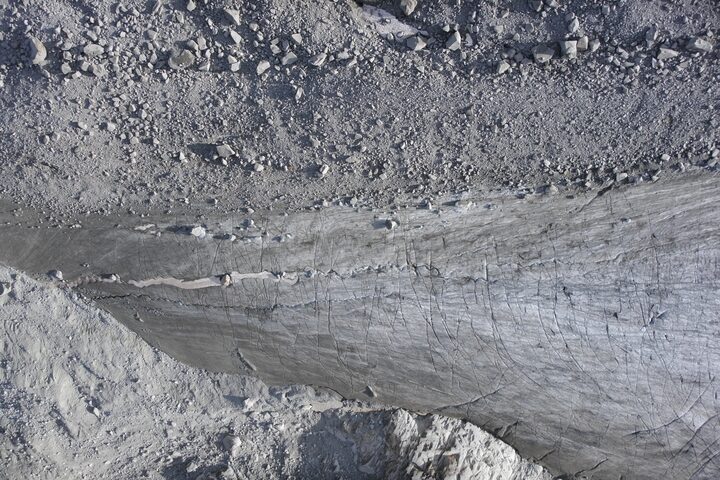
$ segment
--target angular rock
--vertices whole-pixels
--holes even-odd
[[[675,50],[668,48],[661,47],[658,52],[657,56],[655,57],[659,60],[667,60],[675,57],[679,55],[679,52]]]
[[[578,19],[574,18],[568,25],[568,32],[570,33],[574,33],[578,32],[580,28],[580,24]]]
[[[577,57],[577,50],[578,50],[577,46],[578,42],[573,40],[560,41],[559,44],[560,50],[562,55],[572,59]]]
[[[281,64],[284,66],[288,66],[294,64],[298,59],[298,58],[296,54],[292,52],[288,52],[287,54],[283,56],[281,60]]]
[[[231,156],[235,155],[235,152],[230,145],[224,144],[216,146],[216,150],[218,155],[223,158],[227,158]]]
[[[578,51],[584,51],[588,50],[589,46],[589,40],[588,36],[583,36],[577,40],[577,42],[576,46]]]
[[[226,8],[225,7],[224,12],[226,16],[235,26],[239,26],[241,24],[240,11],[236,9]]]
[[[422,37],[418,36],[411,36],[406,40],[406,44],[409,49],[414,51],[418,51],[424,49],[427,45],[426,41]]]
[[[28,35],[28,39],[30,51],[30,59],[33,65],[40,65],[44,63],[46,59],[47,55],[47,51],[43,43],[39,39],[32,35]]]
[[[452,51],[455,51],[460,49],[462,45],[461,37],[459,32],[455,31],[448,39],[446,42],[446,48]]]
[[[308,61],[309,64],[315,67],[319,67],[323,65],[325,62],[327,58],[327,54],[325,53],[321,53],[311,57]]]
[[[271,66],[270,62],[266,60],[261,60],[263,61],[260,61],[256,68],[256,74],[261,75],[271,68]]]
[[[498,63],[496,69],[496,73],[498,74],[502,74],[509,70],[511,66],[507,61],[503,60]]]
[[[713,45],[708,41],[702,38],[698,37],[693,37],[688,43],[686,47],[688,50],[696,52],[707,53],[711,52],[713,49]]]
[[[400,6],[403,12],[406,16],[410,16],[414,11],[417,7],[418,2],[416,1],[418,0],[400,0]]]

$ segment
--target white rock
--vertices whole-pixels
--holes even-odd
[[[224,144],[216,146],[216,148],[217,154],[222,158],[227,158],[231,156],[235,155],[235,152],[230,145]]]
[[[261,60],[263,61],[260,61],[256,68],[256,74],[261,75],[271,68],[271,66],[270,62],[266,60]]]
[[[191,12],[195,10],[197,7],[196,3],[192,0],[188,0],[187,4],[186,5],[186,9]]]
[[[28,39],[30,50],[30,57],[32,64],[36,65],[40,65],[44,63],[47,57],[47,51],[43,43],[37,38],[31,35],[28,35]]]
[[[194,226],[191,231],[191,235],[200,238],[204,238],[206,235],[206,231],[204,227],[200,226]]]
[[[100,55],[104,53],[104,49],[100,44],[91,43],[86,45],[83,49],[84,55],[88,58],[93,58]]]
[[[679,52],[675,50],[669,48],[665,48],[661,47],[658,53],[656,58],[659,60],[665,60],[673,58],[679,55]]]
[[[327,58],[327,54],[323,53],[321,53],[311,57],[308,61],[309,64],[315,67],[319,67],[323,65],[325,62]]]
[[[417,8],[417,4],[418,4],[417,0],[400,0],[400,6],[403,11],[404,14],[408,16],[412,14],[415,10]]]
[[[574,33],[578,32],[580,28],[580,24],[578,19],[574,18],[568,25],[568,32],[570,33]]]
[[[285,56],[282,57],[281,62],[282,65],[287,66],[294,64],[298,59],[297,55],[296,54],[292,52],[288,52]]]
[[[461,37],[459,32],[455,31],[448,39],[446,42],[446,48],[452,51],[460,50],[462,44]]]
[[[507,61],[503,60],[497,64],[496,73],[498,74],[502,74],[509,70],[511,66]]]
[[[577,40],[577,50],[580,51],[584,51],[588,50],[589,46],[589,39],[587,36],[583,36]]]
[[[240,34],[236,31],[233,29],[229,29],[229,34],[233,42],[233,43],[238,44],[241,42],[242,38]]]
[[[562,55],[566,56],[571,59],[577,57],[577,41],[571,40],[567,40],[559,42],[560,52],[561,50]]]
[[[236,9],[226,8],[223,10],[227,17],[234,25],[239,26],[241,22],[240,15],[240,11]]]
[[[713,49],[713,45],[708,41],[702,38],[698,37],[694,37],[687,44],[686,48],[691,51],[707,53],[711,52]]]

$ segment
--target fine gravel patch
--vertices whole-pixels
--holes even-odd
[[[367,403],[345,401],[332,391],[303,386],[268,387],[255,378],[237,375],[215,374],[183,365],[152,347],[106,314],[68,290],[33,280],[14,270],[0,266],[0,306],[3,340],[0,344],[0,458],[2,479],[56,479],[60,478],[163,479],[392,478],[478,478],[516,480],[548,480],[552,477],[541,467],[521,459],[511,447],[473,425],[460,420],[433,415],[420,415]]]

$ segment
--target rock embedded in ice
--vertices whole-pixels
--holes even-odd
[[[532,53],[534,58],[537,63],[543,64],[548,62],[551,60],[555,53],[554,49],[544,45],[538,45],[532,49]]]
[[[172,69],[178,70],[183,69],[191,65],[195,60],[195,55],[189,50],[185,49],[179,53],[170,57],[168,64]]]

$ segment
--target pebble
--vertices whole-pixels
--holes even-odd
[[[240,34],[236,31],[232,29],[230,29],[229,33],[232,40],[235,44],[239,44],[241,42],[242,38]]]
[[[686,47],[688,50],[696,52],[708,53],[713,50],[713,45],[708,41],[704,39],[697,37],[693,37],[688,43]]]
[[[659,60],[665,60],[673,58],[679,55],[679,54],[680,53],[675,50],[668,48],[662,48],[661,46],[658,53],[656,58]]]
[[[184,49],[183,51],[176,55],[171,56],[168,62],[169,67],[176,70],[185,68],[192,64],[195,60],[195,56],[190,50]]]
[[[452,51],[460,50],[462,44],[461,37],[459,32],[455,31],[448,39],[446,42],[446,48]]]
[[[225,7],[224,12],[229,19],[234,25],[239,26],[241,23],[240,15],[240,11],[236,9],[226,8]]]
[[[191,12],[193,11],[197,8],[197,4],[193,0],[189,0],[186,5],[186,7],[187,11]]]
[[[315,67],[319,67],[323,65],[325,62],[327,58],[327,54],[323,53],[321,53],[311,57],[308,61],[309,64]]]
[[[8,283],[0,283],[0,296],[4,296],[10,293],[11,289],[11,285]]]
[[[40,65],[44,63],[47,57],[47,51],[43,43],[37,38],[31,35],[28,35],[28,38],[30,50],[30,57],[32,64],[36,65]]]
[[[533,48],[532,51],[533,57],[536,62],[543,64],[548,62],[551,60],[555,53],[554,49],[544,45],[540,45]]]
[[[410,16],[415,10],[417,8],[417,4],[418,4],[417,0],[400,0],[400,6],[403,12],[406,16]]]
[[[230,145],[224,144],[216,146],[216,148],[217,154],[222,158],[227,158],[231,156],[235,155],[235,152]]]
[[[206,231],[204,227],[200,226],[194,226],[191,231],[191,235],[200,238],[204,238],[206,235]]]
[[[293,34],[289,37],[298,45],[302,45],[303,39],[302,40],[302,35],[298,33],[294,33],[296,34]]]
[[[424,49],[427,45],[426,41],[422,37],[418,36],[411,36],[406,40],[406,44],[409,49],[414,51],[418,51]]]
[[[266,60],[261,60],[263,61],[260,61],[256,68],[256,74],[261,75],[271,68],[271,66],[270,62]]]

